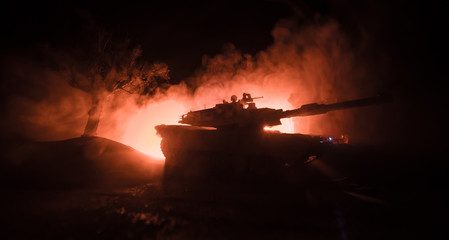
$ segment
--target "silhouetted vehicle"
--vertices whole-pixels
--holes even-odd
[[[319,104],[315,103],[303,105],[299,108],[292,110],[288,110],[265,108],[257,108],[250,94],[244,93],[242,99],[238,100],[234,94],[231,98],[231,102],[224,101],[212,108],[190,112],[181,116],[180,123],[189,125],[162,125],[156,126],[157,133],[162,137],[161,148],[166,158],[164,178],[165,185],[175,182],[185,182],[196,183],[213,181],[224,182],[234,182],[261,181],[265,179],[297,182],[305,161],[323,154],[332,143],[332,138],[325,138],[318,136],[282,133],[274,131],[263,131],[264,127],[280,125],[280,118],[301,117],[325,113],[335,110],[372,105],[385,102],[390,98],[384,95],[374,97],[341,102],[330,104]]]

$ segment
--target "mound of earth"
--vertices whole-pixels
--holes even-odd
[[[112,140],[100,137],[80,137],[58,141],[39,142],[26,140],[7,144],[6,149],[2,151],[3,158],[2,177],[7,188],[24,189],[51,189],[100,188],[128,187],[146,183],[158,181],[161,177],[164,162],[150,157],[128,146]]]

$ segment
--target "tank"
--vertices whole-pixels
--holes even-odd
[[[384,95],[329,104],[310,103],[293,110],[287,110],[267,108],[257,108],[254,100],[261,97],[251,97],[251,94],[243,93],[243,97],[239,101],[234,94],[230,102],[224,101],[211,108],[189,112],[181,116],[179,122],[186,125],[159,125],[155,127],[158,134],[162,137],[161,146],[162,151],[166,158],[164,177],[164,185],[177,183],[188,184],[215,183],[238,184],[256,182],[260,185],[263,182],[267,183],[281,182],[285,183],[301,181],[301,172],[307,162],[320,156],[336,143],[346,142],[342,139],[335,139],[319,136],[283,133],[276,131],[264,131],[265,127],[281,125],[281,118],[302,117],[326,113],[330,111],[379,104],[388,101],[391,97]]]

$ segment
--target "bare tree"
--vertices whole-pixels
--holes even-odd
[[[156,63],[150,64],[140,59],[142,51],[139,45],[132,47],[129,39],[121,40],[113,40],[110,34],[100,31],[96,40],[94,51],[90,51],[86,63],[78,64],[81,66],[72,70],[70,85],[89,93],[91,100],[91,106],[88,112],[88,119],[84,131],[83,136],[93,136],[97,134],[97,130],[99,123],[104,101],[109,94],[119,91],[124,91],[131,94],[136,93],[142,95],[149,95],[153,94],[161,83],[169,79],[167,64],[161,63]]]

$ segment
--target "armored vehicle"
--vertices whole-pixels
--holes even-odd
[[[161,148],[166,158],[164,177],[164,184],[177,183],[187,183],[216,182],[227,183],[262,182],[269,179],[269,181],[298,182],[304,163],[323,154],[333,143],[332,139],[318,136],[282,133],[274,131],[264,131],[264,127],[280,125],[280,118],[301,117],[325,113],[336,110],[378,104],[386,101],[390,98],[385,95],[330,104],[319,104],[315,103],[303,105],[299,108],[292,110],[287,110],[267,108],[257,108],[250,94],[244,93],[242,99],[238,100],[234,94],[231,98],[231,102],[224,101],[211,108],[195,111],[191,111],[181,116],[179,123],[187,125],[159,125],[155,127],[158,134],[162,137]]]

